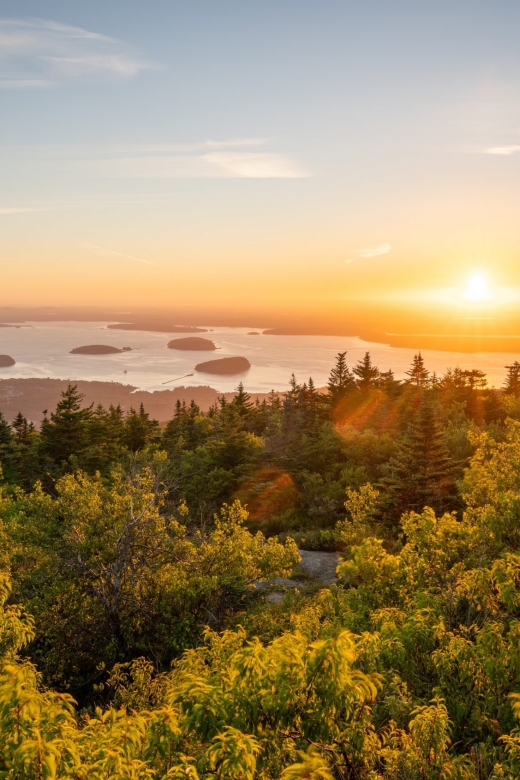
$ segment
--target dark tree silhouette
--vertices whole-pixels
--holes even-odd
[[[363,359],[359,361],[353,369],[353,373],[357,378],[356,385],[361,390],[368,390],[375,386],[380,373],[377,367],[372,364],[369,352],[366,352]]]
[[[411,369],[405,373],[410,377],[408,381],[409,383],[418,387],[425,387],[428,383],[428,379],[429,373],[424,365],[424,361],[420,352],[414,356]]]
[[[355,380],[346,362],[346,352],[338,353],[335,365],[331,371],[327,385],[328,391],[328,400],[330,405],[334,408],[355,386]]]

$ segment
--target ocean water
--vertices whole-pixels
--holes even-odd
[[[233,391],[241,380],[249,392],[266,392],[286,389],[293,371],[299,382],[306,381],[311,375],[317,387],[325,385],[337,352],[347,351],[347,362],[351,367],[369,350],[375,364],[383,371],[392,368],[397,378],[404,378],[416,350],[391,347],[350,337],[316,336],[281,336],[247,335],[251,328],[215,328],[201,336],[211,339],[219,349],[211,352],[185,352],[167,349],[168,340],[190,334],[176,334],[110,330],[104,322],[30,322],[19,328],[0,328],[0,354],[8,354],[16,360],[16,366],[0,369],[0,379],[25,377],[38,378],[44,377],[77,380],[117,381],[144,390],[160,390],[182,385],[208,385],[220,391]],[[515,354],[483,353],[473,354],[422,350],[427,368],[440,374],[450,367],[477,368],[486,372],[490,385],[501,386],[506,372],[504,367],[516,359]],[[224,377],[195,372],[193,367],[198,363],[225,356],[243,356],[249,359],[252,369],[239,376]],[[128,345],[133,351],[120,354],[97,356],[69,354],[71,349],[90,344],[104,344],[121,348]]]

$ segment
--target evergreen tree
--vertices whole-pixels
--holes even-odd
[[[405,373],[410,377],[408,381],[409,383],[418,387],[423,387],[427,386],[429,373],[424,364],[424,360],[420,352],[414,356],[411,369]]]
[[[327,385],[328,393],[328,400],[329,404],[333,409],[355,386],[355,380],[346,362],[346,351],[337,355],[335,365],[331,371]]]
[[[157,439],[159,432],[159,423],[155,420],[150,420],[149,414],[145,410],[141,402],[138,413],[132,406],[126,417],[124,425],[125,430],[124,437],[124,443],[134,453],[145,448],[147,444]]]
[[[92,416],[92,405],[86,408],[82,407],[83,395],[78,392],[76,385],[69,384],[66,390],[62,392],[61,399],[58,403],[55,410],[51,415],[50,420],[45,416],[41,429],[42,448],[45,455],[57,464],[64,464],[73,456],[80,458],[88,443],[88,426]]]
[[[421,401],[407,432],[398,445],[397,454],[389,460],[387,476],[382,479],[380,484],[383,516],[387,521],[397,522],[405,511],[421,512],[425,506],[429,506],[438,513],[451,510],[458,506],[456,490],[456,464],[448,453],[444,428],[439,417],[438,409],[429,392]]]
[[[506,366],[508,372],[504,384],[504,393],[516,396],[520,395],[520,361],[514,361],[513,365]]]
[[[379,376],[379,369],[372,364],[369,351],[368,350],[365,354],[363,359],[359,361],[353,369],[353,373],[357,378],[356,384],[360,390],[368,390],[376,385],[376,381]]]
[[[255,405],[251,401],[250,395],[245,391],[243,383],[241,381],[236,389],[236,394],[232,400],[232,404],[242,418],[248,417]]]
[[[376,382],[376,386],[392,397],[397,395],[401,386],[400,380],[396,380],[392,368],[385,372],[380,372]]]
[[[487,384],[487,379],[485,374],[483,371],[476,369],[470,370],[462,370],[461,374],[466,384],[466,386],[470,391],[477,390],[481,390],[485,388]]]
[[[0,410],[0,453],[2,452],[2,448],[10,444],[12,436],[11,427]]]

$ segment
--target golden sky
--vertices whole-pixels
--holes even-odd
[[[300,2],[249,4],[226,0],[218,5],[197,0],[189,4],[128,2],[69,4],[52,0],[45,4],[45,19],[37,0],[20,0],[0,22],[0,98],[3,102],[0,135],[0,305],[130,305],[168,307],[210,306],[223,310],[340,313],[350,300],[376,300],[465,307],[464,293],[471,277],[484,276],[495,305],[512,306],[520,286],[518,219],[520,199],[520,57],[516,37],[520,6],[512,2],[417,3]]]

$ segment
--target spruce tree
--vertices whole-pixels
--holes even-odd
[[[513,365],[506,366],[508,372],[504,384],[504,392],[507,394],[516,396],[520,395],[520,361],[514,361]]]
[[[408,381],[409,383],[418,387],[423,387],[427,386],[429,373],[424,364],[424,360],[420,352],[414,356],[411,369],[405,373],[410,377]]]
[[[236,389],[236,394],[232,400],[232,404],[241,417],[246,417],[250,414],[254,407],[254,405],[251,401],[250,395],[245,391],[243,383],[241,381]]]
[[[124,425],[124,443],[134,453],[145,448],[148,443],[156,440],[159,430],[159,423],[155,420],[150,420],[149,414],[145,410],[141,402],[138,412],[132,407],[127,414]]]
[[[401,381],[396,379],[395,378],[393,370],[389,369],[388,371],[379,373],[379,377],[377,379],[376,386],[392,397],[395,397],[398,393],[401,386]]]
[[[12,434],[11,427],[0,410],[0,451],[1,453],[1,448],[6,446],[11,442]]]
[[[42,446],[44,454],[57,464],[68,462],[71,456],[80,457],[88,443],[88,427],[92,414],[92,405],[86,408],[82,407],[83,395],[78,392],[76,385],[69,384],[66,390],[62,392],[61,399],[58,403],[55,410],[51,415],[50,420],[45,417],[41,429]]]
[[[331,371],[327,385],[328,391],[328,400],[329,404],[333,409],[355,386],[355,380],[346,362],[346,351],[337,355],[335,365]]]
[[[456,464],[448,453],[444,429],[440,420],[435,402],[430,393],[426,393],[421,402],[405,435],[399,443],[395,456],[390,459],[388,466],[388,474],[380,481],[382,515],[388,521],[397,523],[404,512],[409,511],[421,512],[426,505],[440,513],[457,508],[458,504],[456,489]]]
[[[353,373],[357,378],[356,384],[359,389],[364,391],[370,389],[376,385],[376,381],[379,376],[379,369],[372,364],[369,351],[368,350],[365,354],[363,359],[359,361],[353,369]]]

